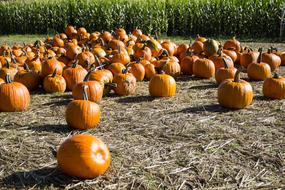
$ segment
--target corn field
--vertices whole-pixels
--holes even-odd
[[[152,33],[156,32],[160,34],[188,36],[198,34],[213,36],[230,36],[235,35],[247,37],[278,37],[280,33],[280,26],[282,11],[283,0],[177,0],[75,0],[35,0],[21,1],[17,0],[15,1],[0,1],[0,34],[7,34],[15,33],[22,34],[42,34],[62,32],[68,24],[85,27],[90,31],[112,30],[118,27],[123,27],[127,30],[131,30],[135,28],[140,28],[146,33]]]

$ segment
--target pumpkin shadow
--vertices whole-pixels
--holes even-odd
[[[202,90],[211,89],[216,88],[219,86],[216,84],[213,83],[205,85],[192,86],[188,89]]]
[[[265,97],[262,95],[256,95],[255,97],[254,95],[254,100],[265,101],[272,101],[272,99]]]
[[[225,113],[230,111],[234,111],[230,109],[228,109],[223,107],[218,104],[209,104],[211,105],[206,105],[193,107],[185,108],[181,110],[176,112],[177,113],[188,113],[199,114],[204,112],[219,113]]]
[[[72,94],[66,93],[62,94],[56,94],[50,98],[53,99],[61,99],[59,98],[63,99],[67,99],[69,100],[73,99]]]
[[[69,125],[59,124],[54,124],[56,125],[50,124],[43,124],[45,125],[41,125],[27,126],[27,127],[29,130],[39,132],[51,132],[56,133],[67,134],[69,133],[78,131],[78,130],[70,128],[70,127],[67,126]]]
[[[10,175],[3,178],[1,186],[7,188],[18,189],[39,188],[46,188],[50,186],[61,188],[63,188],[67,185],[74,182],[75,178],[70,177],[66,175],[61,172],[56,168],[41,168],[43,169],[39,169],[25,172],[16,172]]]
[[[188,75],[181,75],[175,78],[176,81],[183,81],[181,82],[186,81],[184,82],[189,81],[190,81],[194,78]]]
[[[117,100],[117,103],[139,103],[151,101],[155,100],[155,97],[149,96],[145,96],[141,95],[143,96],[129,96],[121,98]]]
[[[65,106],[69,104],[72,100],[73,99],[63,99],[65,100],[54,101],[43,104],[43,106],[56,107]]]

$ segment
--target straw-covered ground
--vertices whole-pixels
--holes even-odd
[[[150,97],[148,91],[148,82],[139,82],[136,96],[118,97],[114,95],[105,98],[100,104],[102,111],[101,123],[96,128],[85,131],[72,130],[68,128],[64,117],[66,105],[72,100],[71,93],[49,95],[41,91],[33,93],[30,106],[27,111],[20,113],[0,113],[0,189],[12,188],[23,189],[43,188],[48,189],[188,189],[285,189],[285,101],[274,101],[263,98],[262,93],[262,82],[251,82],[254,89],[254,103],[246,109],[235,111],[224,109],[217,104],[217,87],[214,80],[202,80],[192,77],[179,77],[177,81],[178,88],[176,97],[155,99]],[[68,177],[57,170],[57,162],[51,150],[58,148],[59,144],[69,136],[78,133],[90,133],[102,139],[108,146],[112,155],[112,161],[111,166],[105,175],[92,180],[84,181]],[[261,47],[268,48],[272,44],[266,43],[246,43],[254,48]],[[285,44],[273,44],[281,49],[285,50]],[[279,73],[285,77],[285,69],[281,68]]]

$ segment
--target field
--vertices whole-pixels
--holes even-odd
[[[193,77],[182,76],[176,79],[178,87],[177,95],[172,98],[155,99],[149,96],[148,87],[148,82],[140,82],[135,96],[120,97],[113,95],[104,98],[100,105],[102,109],[102,115],[101,122],[97,128],[85,131],[72,130],[68,128],[64,118],[65,108],[72,98],[70,93],[49,95],[40,90],[32,94],[32,101],[28,111],[19,113],[0,113],[0,189],[12,188],[23,189],[114,189],[285,189],[285,135],[284,100],[278,101],[273,101],[266,99],[262,96],[262,82],[251,82],[254,89],[254,103],[246,109],[235,111],[226,109],[219,106],[217,102],[217,86],[213,80],[203,80]],[[67,136],[79,133],[90,133],[100,138],[109,146],[112,156],[112,165],[106,174],[96,179],[83,181],[66,176],[56,169],[57,165],[53,152]],[[285,44],[260,42],[243,42],[243,44],[255,48],[261,47],[265,49],[273,45],[281,50],[285,50]],[[2,38],[0,42],[30,41],[22,36],[12,36],[8,38]],[[280,67],[279,73],[285,76],[285,68]],[[187,41],[182,38],[175,38],[179,43]],[[37,37],[29,36],[31,41]]]

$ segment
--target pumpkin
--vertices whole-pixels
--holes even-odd
[[[114,55],[113,56],[111,60],[112,63],[114,63],[118,62],[123,64],[124,65],[125,65],[130,62],[130,56],[126,53],[128,52],[124,53],[120,47],[118,47],[118,53],[117,53]]]
[[[10,80],[14,80],[14,76],[16,75],[17,71],[17,69],[13,67],[10,66],[10,62],[7,60],[6,59],[6,63],[5,67],[1,68],[0,71],[0,78],[5,79],[6,75],[9,74],[9,77],[12,79]]]
[[[27,64],[25,64],[24,67],[26,69],[18,71],[14,78],[14,81],[17,82],[24,84],[30,91],[32,91],[36,90],[39,86],[40,82],[41,82],[39,74],[34,71],[30,70]]]
[[[43,87],[46,92],[51,93],[59,92],[61,93],[65,92],[66,88],[66,82],[64,78],[61,75],[57,74],[57,69],[55,69],[53,73],[49,75],[44,78]]]
[[[67,90],[72,90],[75,85],[80,82],[82,82],[87,74],[87,71],[79,65],[78,66],[78,61],[75,61],[71,67],[68,67],[63,70],[63,74],[62,74],[66,82],[67,86]]]
[[[145,65],[144,64],[145,71],[145,75],[146,79],[150,80],[156,73],[155,66],[153,64],[149,63]]]
[[[94,62],[95,64],[95,56],[92,54],[94,53],[92,53],[86,49],[84,49],[83,52],[80,53],[77,58],[79,62],[77,63],[80,65],[85,68],[89,68],[91,64],[92,65]]]
[[[281,61],[281,66],[285,66],[285,52],[278,51],[278,49],[276,48],[271,47],[271,49],[272,53],[273,53],[280,57]]]
[[[74,59],[82,52],[82,48],[81,48],[77,45],[73,43],[69,43],[67,46],[66,51],[66,55],[69,59],[73,60]]]
[[[145,75],[145,67],[139,62],[135,62],[131,64],[130,72],[134,75],[137,81],[142,81],[144,79]]]
[[[184,43],[185,44],[182,44],[178,45],[177,50],[177,56],[180,57],[180,55],[184,53],[189,49],[189,45]]]
[[[100,114],[101,116],[100,108],[96,103],[88,100],[88,96],[87,92],[88,86],[86,85],[82,85],[83,100],[74,100],[69,103],[66,110],[65,114],[65,118],[67,122],[67,123],[70,127],[80,129],[84,129],[93,128],[97,126],[100,121]]]
[[[5,112],[15,112],[22,111],[28,108],[30,101],[30,95],[28,90],[23,84],[16,82],[12,82],[12,81],[9,74],[6,74],[5,79],[5,83],[0,84],[0,111]]]
[[[271,76],[271,70],[270,66],[266,63],[262,62],[262,49],[259,49],[259,54],[257,63],[253,63],[249,64],[247,68],[247,72],[249,79],[259,81],[263,81],[267,78]]]
[[[243,52],[240,56],[240,65],[244,67],[244,68],[248,68],[246,67],[251,63],[256,63],[257,61],[258,56],[259,54],[258,52],[254,52],[253,50],[249,48],[245,48],[245,52],[244,50]]]
[[[42,69],[42,63],[40,59],[40,54],[39,52],[34,56],[36,57],[32,60],[28,62],[27,63],[28,66],[30,70],[34,71],[39,74],[41,73]]]
[[[100,36],[106,43],[110,42],[113,38],[112,34],[110,32],[106,31],[104,31]]]
[[[264,83],[263,84],[263,95],[266,97],[273,99],[284,99],[285,97],[285,79],[284,77],[280,77],[276,72],[273,77],[265,79]]]
[[[223,57],[224,67],[218,69],[215,75],[215,79],[217,83],[218,84],[219,84],[225,80],[228,79],[234,79],[235,74],[236,72],[236,68],[232,67],[229,67],[228,64],[227,60],[224,58]]]
[[[199,57],[195,55],[194,56],[192,52],[190,55],[186,56],[182,59],[180,64],[182,73],[185,75],[192,75],[193,73],[193,65],[195,61],[199,59]]]
[[[77,83],[74,87],[72,91],[72,95],[75,100],[80,100],[84,99],[84,95],[82,90],[82,86],[88,86],[87,90],[87,94],[89,98],[90,101],[98,103],[102,100],[104,84],[103,84],[100,82],[93,80],[91,82],[90,77],[93,71],[91,70],[90,70],[83,80],[83,82]]]
[[[128,73],[129,68],[127,68],[123,70],[122,73],[121,73],[114,75],[114,77],[113,82],[117,84],[117,85],[114,89],[115,93],[120,96],[130,95],[135,93],[137,85],[136,84],[136,79],[132,73]]]
[[[71,39],[76,37],[77,35],[77,31],[74,27],[69,25],[69,27],[68,25],[65,31],[66,35]]]
[[[109,94],[111,90],[112,90],[114,86],[112,82],[113,80],[113,76],[112,72],[106,69],[100,69],[94,68],[96,69],[92,72],[91,73],[89,80],[94,80],[100,82],[102,84],[104,84],[104,89],[103,94],[104,96]]]
[[[141,30],[136,28],[132,31],[132,34],[137,37],[141,36],[143,34]]]
[[[229,49],[223,49],[223,53],[231,58],[233,62],[236,62],[238,58],[237,52],[233,50]]]
[[[241,45],[239,41],[235,39],[237,38],[233,37],[232,39],[227,40],[224,44],[223,48],[227,50],[231,49],[237,52],[240,52],[241,50]]]
[[[211,62],[212,60],[215,66],[215,69],[216,71],[220,68],[224,67],[224,61],[228,61],[227,62],[228,67],[234,67],[234,63],[232,59],[228,56],[225,54],[223,54],[222,49],[219,49],[217,54],[210,57],[209,60],[210,58]]]
[[[240,71],[238,70],[235,74],[235,78],[233,79],[228,79],[221,83],[218,88],[218,101],[221,106],[232,109],[240,109],[244,108],[252,103],[253,97],[253,91],[252,87],[249,83],[245,81],[240,79]]]
[[[121,63],[113,63],[111,64],[106,68],[111,71],[113,75],[115,75],[123,72],[121,71],[127,68]]]
[[[148,48],[150,48],[152,55],[152,56],[156,57],[160,55],[162,48],[162,47],[158,41],[154,39],[149,39],[151,40],[146,41],[146,43],[145,43]]]
[[[114,50],[119,48],[119,47],[123,49],[124,47],[125,49],[125,44],[121,41],[116,39],[112,39],[108,44],[108,47]]]
[[[269,48],[267,53],[264,53],[262,54],[262,58],[263,62],[267,63],[271,67],[271,71],[277,70],[275,69],[281,65],[281,58],[273,53],[272,54],[271,48],[270,50]]]
[[[209,79],[215,75],[215,67],[214,63],[210,60],[205,58],[201,59],[201,58],[197,60],[193,63],[193,73],[196,77]]]
[[[62,39],[61,38],[59,35],[55,35],[54,39],[53,40],[53,46],[58,47],[64,47],[65,43],[64,45],[64,40]]]
[[[163,73],[164,71],[166,75],[167,74],[173,77],[175,77],[179,76],[181,72],[181,68],[178,62],[174,61],[173,61],[169,59],[163,66],[162,69]]]
[[[209,57],[217,53],[219,49],[219,43],[216,41],[212,39],[208,39],[208,40],[204,42],[204,44],[203,49],[206,56]]]
[[[196,39],[194,40],[199,41],[203,43],[207,40],[206,38],[201,36],[198,34],[197,33]]]
[[[204,48],[204,43],[200,41],[197,41],[197,40],[191,45],[191,49],[193,49],[193,53],[195,54],[199,54],[198,55],[202,53]]]
[[[42,65],[41,77],[43,77],[43,78],[47,76],[48,75],[52,74],[56,70],[58,75],[61,75],[63,70],[62,64],[55,58],[49,58],[43,62]]]
[[[108,147],[99,139],[91,135],[87,134],[79,134],[71,137],[64,141],[60,146],[57,152],[57,160],[59,169],[68,175],[76,177],[91,179],[101,175],[106,172],[110,165],[111,160],[111,156]]]
[[[171,76],[164,73],[162,74],[157,74],[152,77],[149,83],[149,92],[151,96],[158,97],[170,97],[175,95],[176,93],[176,84],[175,79]]]
[[[164,48],[167,52],[169,56],[173,56],[176,52],[176,45],[172,42],[166,41],[161,44],[162,48]]]

